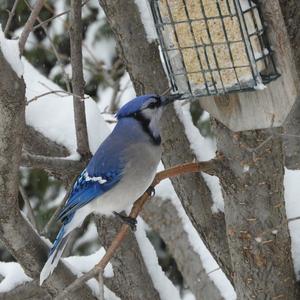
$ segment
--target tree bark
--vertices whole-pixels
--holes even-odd
[[[25,131],[24,142],[23,149],[29,153],[39,155],[57,157],[65,157],[69,155],[71,155],[70,154],[67,148],[62,145],[56,143],[56,142],[52,141],[46,137],[41,133],[32,127],[27,125]]]
[[[161,93],[168,88],[168,82],[161,63],[159,55],[158,46],[156,42],[148,43],[146,35],[137,6],[133,0],[120,1],[114,0],[99,0],[100,4],[105,12],[109,23],[116,36],[120,53],[125,64],[138,95],[146,93]],[[225,230],[225,223],[223,213],[213,214],[211,209],[212,203],[210,192],[205,183],[200,173],[199,175],[187,175],[172,180],[176,192],[179,196],[188,215],[191,220],[214,257],[224,270],[229,279],[231,279],[231,264]],[[185,130],[178,117],[173,107],[169,107],[164,114],[162,123],[163,155],[162,159],[166,168],[178,164],[194,160],[195,157],[189,146],[189,142],[185,134]]]
[[[72,69],[72,84],[73,96],[74,118],[76,130],[77,151],[82,157],[82,159],[87,160],[91,157],[88,140],[87,127],[85,111],[84,92],[84,85],[82,55],[82,31],[81,4],[81,0],[71,0],[71,15],[70,38],[71,61]]]
[[[295,278],[291,255],[291,246],[284,201],[283,180],[284,173],[282,140],[280,136],[270,136],[269,130],[261,130],[233,133],[220,123],[216,121],[213,126],[217,137],[218,150],[225,156],[224,171],[220,178],[223,190],[225,205],[225,217],[232,263],[235,274],[234,281],[238,299],[297,299]],[[280,134],[280,129],[275,131]]]
[[[46,290],[39,286],[37,282],[36,281],[34,282],[29,282],[19,286],[12,290],[8,292],[2,293],[0,293],[0,300],[16,300],[20,299],[25,300],[50,300],[53,298],[52,297]]]
[[[25,126],[25,85],[23,79],[18,78],[5,59],[0,50],[0,116],[1,114],[0,123],[0,195],[1,200],[0,209],[0,238],[4,245],[22,266],[27,275],[35,279],[39,278],[39,274],[47,257],[48,249],[30,225],[21,214],[18,207],[18,176]],[[68,269],[61,265],[56,273],[49,279],[46,285],[47,291],[53,295],[70,283],[75,278]],[[94,299],[91,293],[86,287],[73,296],[77,299],[84,297],[87,299]]]
[[[299,81],[300,77],[300,33],[299,29],[300,19],[300,2],[297,0],[280,0],[280,3],[290,41],[293,58],[298,75],[298,79],[296,83],[298,90],[298,96],[295,104],[288,118],[284,127],[284,138],[285,160],[285,164],[287,168],[292,169],[300,169],[300,85]]]
[[[191,290],[197,300],[220,300],[225,299],[221,296],[220,292],[213,282],[208,276],[198,253],[196,253],[190,243],[188,235],[184,228],[182,221],[176,209],[173,205],[170,200],[162,200],[161,198],[155,197],[148,202],[142,212],[141,215],[147,224],[155,231],[156,231],[166,244],[170,253],[175,260],[180,271],[186,283]]]
[[[150,300],[160,299],[160,298],[157,292],[154,288],[151,278],[149,275],[134,235],[131,231],[124,241],[121,247],[111,260],[114,272],[114,276],[111,280],[109,287],[114,293],[122,299],[131,300],[141,299]],[[102,246],[107,249],[110,245],[113,239],[121,227],[121,222],[115,218],[101,217],[95,217],[98,232]]]

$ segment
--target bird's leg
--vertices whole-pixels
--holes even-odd
[[[128,225],[129,225],[132,230],[132,231],[136,231],[136,227],[137,221],[136,219],[114,211],[114,215],[118,217],[122,222]]]
[[[154,197],[155,195],[155,188],[151,186],[146,190],[146,191],[150,197]]]

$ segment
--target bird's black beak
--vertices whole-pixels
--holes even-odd
[[[161,96],[162,106],[165,106],[171,103],[172,103],[177,100],[181,100],[181,97],[184,95],[182,94],[177,94],[173,95]]]

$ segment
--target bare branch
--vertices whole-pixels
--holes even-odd
[[[50,219],[45,226],[42,232],[42,235],[47,236],[48,236],[50,229],[54,224],[57,220],[57,218],[62,208],[65,204],[69,196],[70,191],[68,192],[67,192],[62,201],[55,211],[53,215],[52,215]]]
[[[297,221],[295,220],[300,220],[300,216],[296,217],[290,218],[289,217],[288,222]]]
[[[72,94],[68,92],[63,90],[51,90],[53,91],[46,92],[36,96],[32,98],[27,101],[26,105],[30,104],[30,103],[35,101],[50,94],[55,94],[61,97],[64,97]],[[62,96],[64,95],[59,95],[61,93],[66,95]]]
[[[27,101],[26,105],[30,104],[30,103],[35,101],[41,98],[51,94],[55,94],[60,97],[64,97],[69,96],[71,95],[75,97],[79,97],[79,96],[67,91],[63,90],[51,90],[51,91],[43,93],[32,98]],[[84,99],[90,98],[88,96],[84,96]],[[60,94],[64,94],[65,95],[60,95]]]
[[[103,270],[100,270],[99,273],[98,277],[99,287],[99,300],[104,300],[104,285],[103,274]]]
[[[144,205],[150,197],[151,193],[157,184],[158,184],[164,179],[188,173],[202,172],[206,172],[209,174],[216,174],[220,166],[220,159],[215,159],[210,161],[204,162],[193,163],[189,163],[177,166],[157,173],[151,185],[145,193],[134,203],[133,207],[129,216],[132,218],[136,218],[142,209]],[[123,224],[120,230],[112,242],[106,253],[95,267],[84,275],[77,279],[61,293],[54,299],[58,300],[62,300],[66,298],[68,294],[76,290],[86,281],[97,275],[99,271],[104,269],[114,254],[120,246],[125,238],[127,234],[130,227],[128,224]]]
[[[22,157],[21,165],[25,167],[29,167],[33,168],[44,169],[50,172],[58,173],[64,175],[65,175],[67,171],[68,174],[77,174],[83,170],[84,166],[85,166],[83,162],[78,161],[65,158],[57,157],[50,157],[39,155],[33,155],[28,153],[24,153],[23,152]]]
[[[86,119],[85,112],[85,103],[81,100],[84,99],[84,86],[85,84],[83,76],[82,51],[82,30],[81,7],[81,1],[75,0],[71,0],[71,17],[70,38],[71,54],[72,76],[72,86],[74,94],[79,96],[73,96],[74,113],[74,117],[76,130],[77,146],[77,152],[81,155],[83,159],[88,159],[91,155],[89,148],[88,139]]]
[[[58,62],[62,72],[64,81],[68,92],[71,93],[71,90],[69,77],[65,70],[64,65],[62,61],[61,56],[56,48],[56,47],[52,39],[48,33],[47,28],[44,26],[46,25],[41,25],[49,41],[54,54]],[[42,22],[39,17],[38,19],[37,17],[38,22],[41,24]]]
[[[30,221],[36,230],[39,232],[35,218],[35,216],[29,200],[24,189],[20,184],[19,187],[19,191],[22,198],[28,211],[28,217]]]
[[[39,28],[43,25],[46,25],[53,20],[71,12],[70,8],[69,10],[67,10],[56,15],[55,15],[52,17],[48,19],[33,27],[33,30],[35,30]],[[84,1],[81,5],[82,8],[87,2],[88,4],[89,0]]]
[[[11,11],[9,11],[9,15],[4,31],[4,35],[6,36],[8,32],[10,25],[15,14],[16,9],[19,2],[19,0],[15,0],[15,2],[14,3]]]
[[[23,54],[25,46],[27,40],[29,35],[33,28],[33,26],[43,6],[45,2],[45,0],[37,0],[26,23],[23,30],[21,35],[19,41],[20,54]]]

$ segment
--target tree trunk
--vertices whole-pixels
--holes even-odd
[[[224,194],[226,226],[232,263],[235,274],[234,281],[238,299],[296,299],[296,288],[294,272],[291,255],[291,248],[290,239],[285,208],[283,182],[284,173],[282,140],[280,136],[270,136],[269,130],[261,130],[233,133],[220,123],[216,121],[214,127],[217,138],[218,151],[224,154],[225,158],[224,171],[220,178]],[[280,129],[275,131],[280,134]]]
[[[23,79],[19,79],[0,51],[0,123],[0,183],[0,238],[5,246],[21,265],[24,269],[27,275],[35,279],[39,278],[39,274],[47,257],[48,249],[30,225],[20,213],[18,205],[18,193],[19,179],[18,177],[25,126],[25,87]],[[70,283],[75,277],[61,263],[60,266],[51,278],[47,281],[46,286],[47,291],[53,295]],[[81,290],[73,295],[73,299],[94,299],[90,291],[85,287]]]
[[[296,83],[298,90],[298,96],[295,104],[284,127],[284,138],[285,160],[285,165],[290,169],[300,169],[300,85],[299,81],[300,77],[300,33],[299,29],[300,21],[300,4],[299,0],[280,0],[280,4],[287,28],[288,35],[290,40],[293,57],[297,73],[298,73],[298,79]]]

